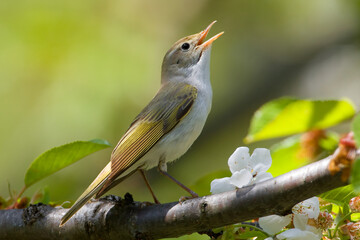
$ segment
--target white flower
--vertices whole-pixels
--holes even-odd
[[[254,176],[266,171],[271,167],[272,161],[270,153],[270,150],[263,148],[259,148],[255,149],[251,157],[250,158],[250,167],[252,167],[252,173]]]
[[[261,172],[257,174],[253,179],[252,183],[256,183],[260,182],[273,178],[272,174],[268,172]]]
[[[238,147],[235,151],[229,158],[228,163],[230,170],[233,174],[236,172],[244,169],[249,171],[253,177],[256,177],[257,175],[265,173],[270,167],[272,163],[271,155],[269,150],[264,148],[256,148],[250,158],[248,147]]]
[[[308,199],[297,204],[292,208],[292,212],[295,214],[307,216],[308,218],[317,219],[319,215],[320,211],[319,205],[319,201],[317,197],[313,197],[309,199]]]
[[[321,239],[322,233],[321,235],[322,230],[308,224],[308,219],[314,219],[315,221],[318,217],[320,212],[319,202],[318,197],[313,197],[311,198],[303,201],[295,205],[292,209],[293,215],[294,213],[293,221],[295,228],[300,230],[305,234],[304,232],[310,232],[316,236],[317,238],[315,239]],[[305,233],[308,234],[310,233]]]
[[[231,178],[215,179],[211,184],[211,190],[212,194],[233,190],[237,187],[238,188],[266,180],[272,178],[271,174],[266,172],[270,167],[272,162],[270,152],[268,149],[263,148],[259,148],[255,149],[252,155],[250,156],[248,147],[238,147],[235,151],[230,157],[228,161],[228,165],[232,174]]]
[[[236,187],[230,183],[230,177],[227,177],[219,179],[214,179],[211,183],[211,193],[215,194],[218,193],[234,190],[236,189]]]
[[[230,179],[230,183],[235,186],[239,188],[240,188],[249,184],[253,178],[253,177],[250,172],[245,169],[242,169],[239,171],[234,172]]]
[[[319,205],[319,201],[317,197],[313,197],[311,198],[303,201],[295,205],[292,209],[293,215],[294,213],[293,221],[295,228],[302,230],[309,230],[309,227],[311,227],[312,230],[314,228],[312,227],[308,225],[308,222],[309,218],[316,220],[318,218],[320,211]],[[313,230],[313,232],[316,233],[316,230]]]
[[[298,240],[319,240],[322,236],[321,229],[309,225],[308,221],[310,218],[315,220],[318,218],[320,211],[319,205],[319,201],[317,197],[313,197],[297,204],[292,208],[293,215],[288,215],[284,217],[275,215],[271,215],[266,217],[259,218],[259,224],[262,229],[269,234],[273,235],[280,231],[284,227],[289,224],[291,220],[291,216],[293,216],[293,223],[295,228],[285,231],[277,235],[277,239]]]
[[[309,225],[308,222],[309,219],[317,219],[319,215],[320,211],[319,205],[319,201],[317,197],[312,198],[308,199],[297,204],[292,208],[294,229],[290,229],[282,233],[277,235],[277,239],[298,240],[303,240],[301,239],[312,240],[319,240],[322,236],[321,229]]]
[[[291,222],[291,215],[283,216],[274,215],[270,215],[268,216],[259,218],[259,224],[262,229],[267,233],[271,235],[273,235],[279,232],[286,226]]]
[[[304,231],[296,228],[294,228],[283,232],[277,235],[277,238],[281,240],[281,239],[292,240],[305,240],[303,239],[310,240],[318,240],[322,238],[312,232],[308,231]]]
[[[230,157],[228,160],[228,165],[230,169],[231,173],[236,173],[234,172],[239,171],[242,169],[246,169],[249,163],[250,159],[249,148],[245,147],[240,147],[235,150],[235,151]]]
[[[298,214],[294,214],[293,219],[293,223],[295,228],[302,230],[306,230],[306,228],[308,221],[308,217],[305,215]]]

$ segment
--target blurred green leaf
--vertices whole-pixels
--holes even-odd
[[[320,139],[318,143],[320,148],[318,153],[315,154],[318,154],[311,159],[307,151],[306,147],[301,145],[301,135],[297,135],[286,138],[279,142],[275,144],[270,148],[272,157],[273,163],[269,171],[275,176],[281,175],[294,169],[300,167],[309,161],[313,161],[317,157],[326,154],[331,154],[335,150],[338,145],[339,138],[337,134],[333,132],[326,131],[324,137]]]
[[[320,139],[319,144],[321,148],[329,152],[333,152],[338,146],[339,140],[340,138],[338,133],[330,131],[327,131],[326,134],[326,138],[324,138]]]
[[[314,129],[324,129],[335,125],[351,117],[355,114],[355,108],[351,101],[346,99],[338,100],[329,100],[325,101],[317,100],[302,100],[291,98],[281,98],[267,103],[258,110],[255,113],[251,121],[249,132],[244,141],[249,143],[261,140],[285,136],[308,131]]]
[[[357,146],[360,146],[360,114],[357,114],[354,119],[352,125],[352,130],[354,133],[354,138],[356,142]]]
[[[302,157],[299,153],[300,149],[300,137],[298,134],[297,136],[293,136],[285,139],[274,145],[270,149],[273,162],[271,167],[269,171],[274,175],[272,176],[277,176],[285,173],[290,171],[303,165],[306,159]]]
[[[343,187],[337,188],[319,195],[319,197],[327,201],[335,204],[339,206],[343,206],[344,203],[348,204],[351,198],[352,198],[358,195],[353,191],[353,189],[351,185],[348,185]]]
[[[230,170],[222,170],[214,172],[205,175],[197,180],[194,185],[190,187],[191,189],[201,196],[209,195],[210,193],[210,184],[214,179],[228,177],[232,176]]]
[[[31,202],[29,203],[34,204],[41,203],[45,204],[49,204],[51,200],[50,197],[50,192],[48,187],[47,186],[42,189],[43,190],[36,192],[31,198]]]
[[[351,221],[357,222],[360,221],[360,213],[352,213],[351,216]]]
[[[97,151],[110,147],[110,144],[105,140],[97,139],[87,141],[77,141],[53,148],[45,152],[36,158],[31,164],[25,175],[25,183],[26,187],[28,187],[40,180],[72,164],[86,156]]]
[[[360,159],[357,159],[354,163],[352,167],[352,169],[350,179],[351,184],[353,188],[356,193],[360,193]]]
[[[45,204],[48,204],[49,203],[51,199],[50,198],[50,194],[49,189],[50,188],[46,187],[42,190],[42,199],[38,202],[41,202]]]

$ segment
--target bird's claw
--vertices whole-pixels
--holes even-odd
[[[158,203],[154,203],[146,201],[144,202],[141,203],[141,204],[143,207],[150,206],[157,204]]]
[[[192,196],[182,196],[179,198],[179,202],[180,204],[186,201],[187,200],[192,199],[200,197],[195,193],[196,194],[192,194]]]

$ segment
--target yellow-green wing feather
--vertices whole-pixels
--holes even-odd
[[[113,151],[111,158],[111,168],[112,170],[107,182],[97,195],[97,198],[108,190],[106,187],[122,173],[128,169],[133,164],[144,155],[167,133],[176,126],[183,117],[187,115],[193,104],[197,96],[197,89],[189,84],[175,84],[169,82],[161,88],[157,94],[153,99],[134,120],[130,127]]]
[[[62,225],[72,217],[95,193],[98,198],[112,187],[111,183],[120,175],[130,167],[150,150],[161,138],[178,124],[183,117],[187,115],[193,104],[197,96],[197,89],[189,84],[181,83],[176,84],[169,82],[164,84],[157,94],[152,100],[135,119],[127,131],[112,152],[111,161],[102,171],[78,199],[67,213],[62,217],[60,225]]]

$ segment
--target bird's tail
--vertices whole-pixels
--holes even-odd
[[[59,226],[61,227],[63,225],[84,205],[85,204],[103,187],[106,182],[106,181],[110,175],[111,171],[111,162],[109,162],[109,163],[100,173],[96,178],[90,185],[76,201],[74,204],[66,213],[62,218]]]

